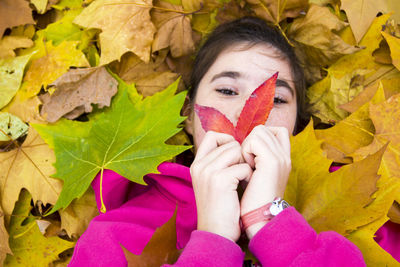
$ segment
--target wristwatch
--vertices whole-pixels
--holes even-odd
[[[291,206],[284,200],[278,197],[279,198],[275,198],[271,205],[269,209],[271,215],[275,216],[277,215],[285,209]]]
[[[271,202],[254,210],[247,213],[242,216],[241,217],[241,221],[243,230],[247,229],[247,228],[256,223],[264,221],[265,222],[269,222],[271,219],[290,206],[286,201],[278,197],[279,198],[276,198]]]

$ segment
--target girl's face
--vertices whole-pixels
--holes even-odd
[[[296,98],[296,93],[290,69],[288,62],[280,57],[276,49],[263,44],[255,45],[250,48],[246,48],[245,44],[237,44],[223,51],[206,73],[202,79],[198,87],[196,96],[193,104],[198,104],[215,108],[221,112],[235,125],[246,101],[250,95],[259,85],[276,72],[279,71],[274,102],[274,106],[265,125],[268,126],[277,126],[286,127],[290,134],[293,132],[296,120],[297,107]],[[205,132],[202,127],[200,120],[196,113],[192,110],[186,122],[186,129],[193,137],[196,151],[203,139]]]

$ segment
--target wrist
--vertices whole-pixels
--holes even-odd
[[[257,223],[256,223],[248,227],[245,231],[247,238],[248,236],[249,241],[268,223],[269,222],[262,221]]]
[[[264,226],[272,219],[282,211],[290,205],[287,202],[280,198],[276,198],[271,202],[258,208],[246,213],[241,216],[241,225],[243,230],[245,230],[248,237],[250,239]]]

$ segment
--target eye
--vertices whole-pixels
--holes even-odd
[[[284,104],[288,103],[287,101],[280,96],[275,96],[274,99],[274,104]]]
[[[231,89],[227,88],[220,88],[215,90],[217,91],[217,92],[224,95],[237,95],[239,94],[235,91]]]

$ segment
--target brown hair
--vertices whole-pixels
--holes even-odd
[[[195,98],[198,86],[203,77],[215,61],[220,53],[233,45],[240,43],[248,44],[251,46],[259,44],[265,44],[274,47],[283,58],[288,61],[291,69],[292,76],[294,81],[297,99],[297,115],[294,135],[304,129],[309,119],[308,105],[305,94],[306,89],[304,73],[292,48],[280,31],[274,26],[267,24],[264,20],[253,17],[244,17],[233,21],[219,25],[209,36],[198,52],[193,66],[190,83],[189,97],[192,102]]]

